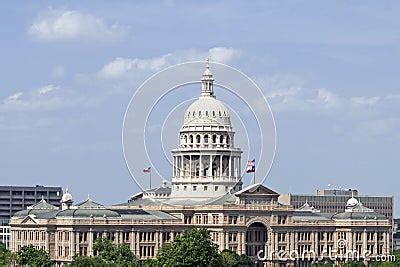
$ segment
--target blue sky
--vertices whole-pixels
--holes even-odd
[[[0,60],[0,174],[1,184],[39,184],[68,186],[76,199],[80,200],[88,194],[106,204],[124,201],[138,189],[130,178],[124,162],[121,145],[121,130],[124,112],[136,88],[153,73],[170,65],[190,60],[202,60],[210,53],[216,61],[232,65],[244,72],[257,82],[269,99],[276,121],[278,142],[276,160],[265,184],[280,192],[311,193],[330,184],[347,188],[358,188],[363,195],[393,195],[398,199],[399,180],[397,176],[400,159],[400,93],[398,81],[398,72],[400,68],[400,9],[398,1],[252,1],[201,1],[134,1],[111,2],[107,1],[43,1],[27,2],[3,1],[0,5]]]

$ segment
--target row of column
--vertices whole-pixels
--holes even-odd
[[[173,157],[173,177],[178,178],[182,177],[186,178],[203,177],[221,177],[225,176],[230,177],[241,177],[241,157],[239,156],[210,155],[180,155]],[[213,165],[216,165],[215,172],[214,171]],[[184,158],[188,156],[190,159]],[[192,158],[196,157],[196,159]]]
[[[320,244],[324,246],[324,250],[327,250],[329,244],[333,245],[332,249],[336,251],[339,249],[338,244],[339,239],[338,236],[338,232],[333,232],[333,239],[328,241],[328,232],[321,232],[319,233],[323,234],[323,240],[319,240],[318,234],[319,232],[311,232],[311,236],[309,241],[311,246],[311,250],[318,253]],[[297,251],[299,243],[306,244],[308,240],[302,241],[298,240],[297,236],[298,232],[282,232],[286,234],[285,240],[280,243],[285,243],[286,247],[286,251]],[[362,234],[362,253],[367,250],[367,245],[373,243],[374,247],[372,253],[374,255],[380,254],[378,251],[378,247],[380,243],[378,239],[378,232],[370,232],[374,235],[373,241],[368,241],[367,236],[368,232],[364,231]],[[344,250],[355,251],[356,249],[356,238],[357,232],[346,232],[345,231],[346,235],[343,239],[347,241],[347,246]],[[270,242],[270,250],[278,252],[279,248],[278,232],[270,232],[269,236],[269,240],[273,240],[273,242]],[[381,254],[386,255],[390,253],[390,234],[387,232],[383,232],[383,250]]]
[[[236,243],[237,247],[237,252],[239,255],[244,254],[245,254],[246,250],[246,243],[245,236],[246,232],[231,232],[237,234],[237,241],[235,242],[229,242],[229,232],[226,232],[222,231],[218,233],[219,235],[219,237],[218,244],[221,251],[225,249],[229,249],[229,244],[235,245]]]

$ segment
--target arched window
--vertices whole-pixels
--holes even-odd
[[[204,142],[207,143],[208,143],[208,135],[205,135],[204,138]]]
[[[219,115],[221,118],[221,111],[219,111]]]
[[[184,142],[187,143],[187,135],[184,135]]]
[[[195,111],[194,110],[192,114],[194,118],[195,115]]]
[[[190,135],[189,140],[190,138],[190,143],[193,143],[193,135]]]
[[[229,144],[230,142],[230,137],[228,135],[226,138],[226,143]]]
[[[200,135],[197,135],[196,138],[196,142],[199,143],[200,143],[200,139],[201,141]]]
[[[205,114],[206,114],[207,117],[209,114],[207,110]]]
[[[221,135],[220,138],[220,140],[219,140],[222,145],[223,141],[223,135]]]
[[[217,139],[216,135],[213,135],[212,138],[213,143],[216,143],[216,137]]]
[[[199,116],[201,116],[201,111],[199,111]]]
[[[215,111],[212,111],[212,114],[214,118],[215,116]]]

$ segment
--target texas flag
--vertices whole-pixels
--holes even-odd
[[[255,159],[252,160],[247,162],[246,173],[254,173],[255,171]]]
[[[149,173],[151,172],[151,167],[149,167],[142,170],[144,171],[142,172]]]

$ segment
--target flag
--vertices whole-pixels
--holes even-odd
[[[149,167],[142,170],[144,171],[142,172],[149,173],[151,172],[151,167]]]
[[[247,162],[246,173],[254,173],[255,171],[255,159],[252,160]]]

